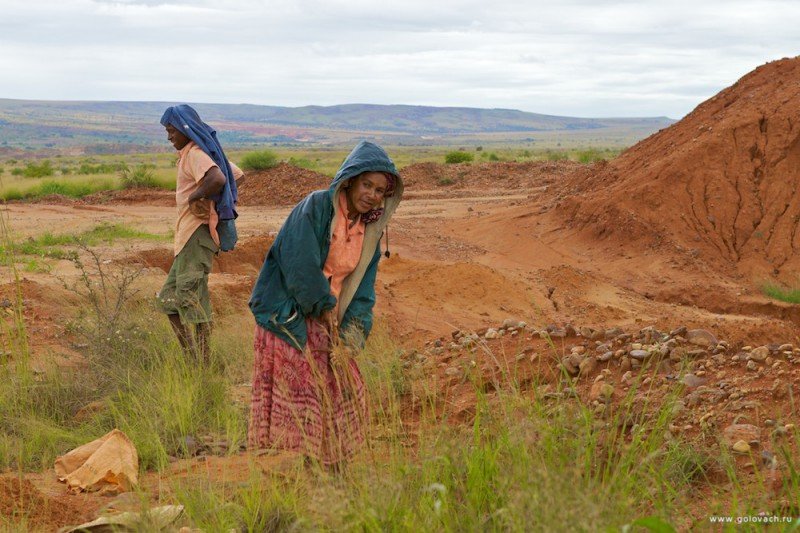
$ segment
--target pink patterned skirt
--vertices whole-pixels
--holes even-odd
[[[257,325],[255,333],[255,358],[252,397],[248,433],[248,445],[250,449],[262,449],[266,448],[296,451],[327,464],[334,464],[351,457],[363,444],[368,416],[364,383],[355,361],[351,360],[345,369],[334,371],[330,364],[329,336],[324,326],[315,320],[307,319],[308,340],[304,353],[298,350],[267,330]]]

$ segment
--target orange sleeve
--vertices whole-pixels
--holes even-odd
[[[237,180],[244,175],[244,172],[236,165],[233,162],[229,161],[233,175],[234,180]]]

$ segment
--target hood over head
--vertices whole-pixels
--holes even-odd
[[[380,146],[368,141],[361,141],[346,158],[331,183],[329,192],[334,211],[333,218],[338,216],[338,202],[336,197],[341,187],[348,180],[365,172],[384,172],[394,176],[393,191],[384,197],[383,206],[361,216],[367,222],[361,256],[357,267],[344,281],[339,298],[339,321],[342,321],[345,311],[350,303],[365,272],[372,259],[381,237],[391,217],[402,199],[404,187],[402,179],[390,157]],[[331,224],[331,236],[334,229]]]
[[[227,158],[217,138],[216,131],[210,126],[202,121],[196,110],[187,104],[181,104],[168,107],[162,116],[160,122],[164,126],[171,125],[181,132],[198,145],[217,165],[226,177],[226,183],[221,192],[210,198],[215,201],[215,206],[218,212],[220,220],[230,220],[238,217],[234,206],[238,199],[238,190]]]
[[[385,151],[377,144],[367,141],[361,141],[354,148],[344,161],[333,179],[329,188],[329,194],[335,210],[337,209],[336,195],[347,181],[365,172],[385,172],[392,176],[390,188],[384,199],[384,207],[366,213],[361,217],[367,224],[383,220],[382,228],[387,223],[400,200],[403,192],[403,183],[394,163]]]

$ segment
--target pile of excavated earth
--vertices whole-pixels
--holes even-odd
[[[796,282],[800,261],[800,235],[797,231],[800,214],[800,197],[798,193],[800,158],[800,61],[796,58],[777,61],[762,66],[699,106],[682,120],[642,141],[589,177],[576,177],[564,183],[563,198],[555,210],[572,228],[588,233],[601,242],[623,242],[630,246],[670,251],[705,263],[725,272],[746,275],[776,276],[787,282]]]

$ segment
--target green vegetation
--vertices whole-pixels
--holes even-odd
[[[604,154],[600,150],[592,148],[590,149],[578,151],[577,156],[577,161],[581,163],[592,163],[601,160],[605,160]]]
[[[560,161],[569,160],[569,154],[565,151],[560,150],[554,151],[548,150],[546,153],[546,160],[551,161]]]
[[[134,239],[156,241],[163,241],[171,239],[170,235],[159,235],[140,231],[123,224],[102,223],[95,227],[75,235],[67,234],[53,234],[48,232],[36,238],[29,238],[20,242],[13,242],[10,238],[0,245],[0,257],[8,258],[16,255],[27,256],[36,256],[41,259],[45,258],[60,259],[75,259],[77,256],[74,250],[70,251],[65,250],[64,247],[73,246],[94,246],[101,242],[112,243],[116,240],[125,239]],[[30,271],[42,271],[50,268],[40,261],[29,259],[25,270]]]
[[[8,171],[0,184],[0,201],[35,199],[50,194],[79,197],[105,190],[124,189],[126,176],[130,176],[131,183],[172,190],[175,182],[175,153],[153,154],[130,154],[120,160],[120,155],[68,157],[59,157],[57,165],[50,165],[55,174],[45,178],[31,178],[24,175],[27,168],[39,168],[43,163],[12,159],[2,161]],[[603,139],[592,139],[585,144],[567,148],[544,142],[516,144],[498,143],[454,150],[446,145],[434,146],[385,146],[399,168],[422,162],[440,162],[452,153],[459,154],[450,158],[474,157],[477,153],[479,161],[506,161],[569,160],[589,163],[601,159],[611,160],[621,150],[608,144],[599,144]],[[313,170],[332,177],[348,153],[348,148],[309,147],[285,147],[266,151],[268,157],[255,156],[255,166],[273,165],[282,160],[296,166]],[[246,152],[230,150],[227,155],[245,169],[249,166],[248,159],[264,152]]]
[[[796,288],[786,288],[776,284],[768,283],[762,285],[761,289],[764,294],[769,297],[777,300],[794,304],[800,303],[800,289]]]
[[[278,164],[278,156],[273,152],[269,150],[262,150],[257,152],[251,152],[244,155],[239,166],[244,170],[263,170],[271,168]]]
[[[24,189],[13,187],[6,188],[0,192],[0,199],[7,201],[10,200],[31,199],[51,195],[60,195],[74,198],[78,198],[102,191],[116,188],[111,180],[81,181],[48,180],[42,182],[35,186]]]
[[[296,157],[292,156],[288,159],[287,163],[297,167],[304,168],[312,170],[317,170],[319,167],[320,159],[318,158],[312,161],[312,160],[306,157]]]
[[[45,160],[40,163],[28,162],[22,171],[22,175],[28,178],[39,178],[51,176],[55,173],[50,160]]]
[[[93,163],[90,161],[83,161],[75,171],[76,174],[86,175],[107,174],[129,170],[129,166],[125,162],[111,163]]]
[[[450,151],[445,156],[445,163],[450,164],[455,164],[459,163],[472,162],[474,159],[474,154],[464,151]]]
[[[156,179],[154,173],[155,166],[143,163],[132,168],[126,165],[120,170],[120,179],[123,188],[127,189],[132,188],[159,188],[160,184]]]

